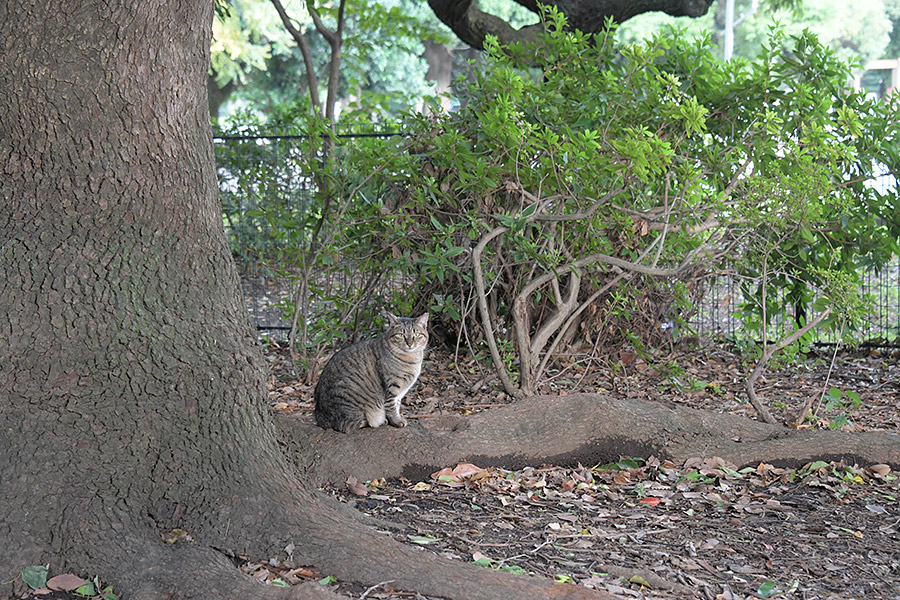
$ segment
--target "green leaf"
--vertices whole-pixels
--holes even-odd
[[[474,564],[481,567],[489,568],[491,565],[491,561],[489,558],[483,557],[473,561],[473,565]]]
[[[633,575],[629,580],[630,583],[640,585],[640,586],[649,588],[652,587],[642,576],[638,575]]]
[[[289,587],[289,584],[285,581],[284,580],[279,578],[274,578],[270,583],[275,586],[282,587]]]
[[[327,586],[332,584],[337,583],[337,579],[334,577],[329,575],[319,580],[318,581],[319,584],[323,586]]]
[[[781,593],[781,590],[777,588],[777,583],[775,582],[769,581],[764,583],[758,588],[757,592],[762,598],[766,598],[777,593]]]
[[[80,586],[74,590],[75,594],[85,597],[91,597],[96,595],[96,589],[93,583],[89,582]]]
[[[44,566],[30,566],[23,569],[20,573],[23,581],[32,589],[37,589],[46,587],[49,565]]]
[[[407,534],[407,538],[412,542],[418,544],[430,544],[438,540],[436,537],[430,536],[408,535]]]

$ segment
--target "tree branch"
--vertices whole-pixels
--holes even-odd
[[[304,63],[311,102],[314,107],[317,111],[321,111],[322,108],[318,93],[318,78],[315,72],[315,67],[312,58],[312,52],[305,37],[294,25],[292,21],[286,12],[280,0],[271,0],[285,27],[300,48]]]
[[[496,344],[496,340],[487,302],[487,295],[485,289],[481,264],[481,256],[484,249],[491,241],[509,230],[507,227],[497,227],[482,238],[472,251],[473,274],[476,293],[476,300],[484,332],[486,342],[491,353],[493,364],[505,391],[512,397],[519,398],[524,396],[521,389],[517,388],[510,379],[503,362]]]
[[[750,402],[762,420],[767,423],[774,424],[778,422],[776,420],[760,401],[755,392],[755,383],[764,369],[767,362],[775,353],[793,343],[817,325],[831,313],[832,308],[827,308],[804,326],[795,330],[792,334],[775,345],[765,348],[762,356],[751,374],[745,382],[745,388],[747,391]]]
[[[551,3],[567,16],[570,28],[580,30],[585,33],[599,33],[603,28],[608,17],[620,23],[640,14],[658,11],[674,16],[699,17],[705,15],[714,0],[558,0]],[[478,49],[483,49],[486,35],[495,35],[502,44],[533,41],[543,29],[541,23],[516,29],[502,19],[481,11],[472,0],[429,0],[429,5],[437,17],[453,30],[462,41]],[[539,6],[532,0],[515,0],[522,6],[539,14]]]

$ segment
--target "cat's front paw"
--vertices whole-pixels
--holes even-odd
[[[408,420],[399,415],[395,417],[388,417],[389,424],[395,427],[402,428],[408,426]]]

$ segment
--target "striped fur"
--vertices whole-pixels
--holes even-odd
[[[341,350],[332,357],[323,370],[314,392],[315,402],[314,417],[319,426],[346,433],[365,426],[378,427],[387,422],[394,427],[405,427],[408,421],[400,415],[401,400],[419,376],[428,339],[427,325],[428,313],[416,318],[401,318],[388,313],[389,325],[383,337],[356,343]]]

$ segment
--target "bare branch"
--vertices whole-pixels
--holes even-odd
[[[315,27],[320,34],[333,46],[337,40],[336,31],[331,30],[325,25],[317,11],[314,4],[314,0],[307,0],[306,3],[307,9],[313,21]],[[339,10],[342,14],[343,10],[344,2],[342,0]]]
[[[320,112],[322,108],[318,93],[318,80],[312,58],[312,52],[304,35],[294,26],[293,22],[287,14],[280,0],[271,0],[272,3],[279,15],[286,29],[298,45],[301,51],[303,57],[310,97],[312,105]]]
[[[765,348],[762,356],[751,374],[744,383],[751,404],[764,422],[772,424],[778,423],[771,414],[760,401],[755,392],[755,384],[769,359],[777,352],[793,343],[815,327],[831,313],[832,308],[827,308],[805,325],[797,329],[789,336],[783,339],[775,345]]]
[[[487,303],[487,295],[485,289],[481,264],[481,256],[484,249],[491,241],[509,230],[507,227],[498,227],[482,237],[472,251],[472,257],[474,280],[477,298],[476,298],[486,342],[490,350],[495,369],[506,392],[512,397],[519,398],[524,396],[523,392],[512,383],[506,370],[498,349]]]

